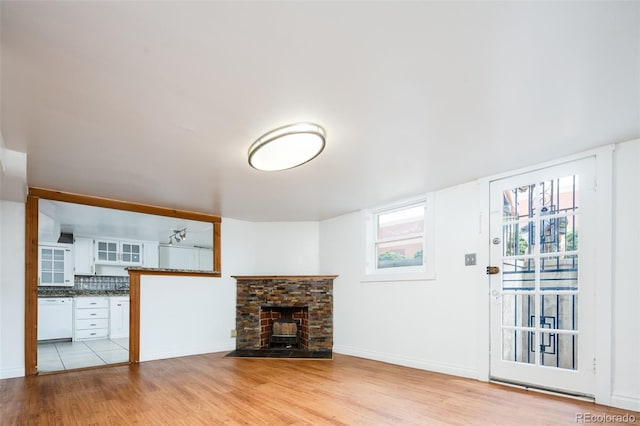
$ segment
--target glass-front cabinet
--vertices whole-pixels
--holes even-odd
[[[96,243],[96,261],[103,263],[118,263],[118,249],[119,243],[116,241],[101,241],[99,239]]]
[[[121,247],[122,262],[127,263],[140,264],[142,263],[141,250],[142,245],[140,243],[122,242]]]
[[[39,245],[39,286],[73,286],[73,276],[71,258],[71,249],[68,247],[53,245]]]
[[[117,264],[138,265],[142,265],[142,242],[121,241],[96,239],[95,242],[95,262],[102,264]]]

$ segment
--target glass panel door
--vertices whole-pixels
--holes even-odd
[[[578,244],[579,229],[583,223],[590,223],[593,216],[593,186],[584,185],[592,179],[593,160],[589,159],[497,181],[491,183],[491,231],[492,239],[491,256],[492,264],[500,267],[500,273],[491,277],[491,375],[495,378],[552,389],[591,395],[593,391],[593,330],[588,320],[593,313],[593,298],[589,296],[593,285],[590,272],[594,261],[590,256],[591,250],[582,251]],[[592,233],[584,232],[586,242]],[[587,316],[583,322],[578,314]]]

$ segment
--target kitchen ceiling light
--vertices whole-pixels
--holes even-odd
[[[249,164],[256,169],[266,171],[276,171],[290,169],[301,165],[311,160],[319,155],[325,147],[325,130],[319,125],[312,123],[296,123],[275,129],[258,138],[249,148],[248,157]]]
[[[172,245],[172,242],[175,238],[175,242],[178,243],[184,240],[186,240],[186,232],[187,228],[183,228],[181,229],[175,229],[173,230],[173,234],[169,236],[169,245]]]

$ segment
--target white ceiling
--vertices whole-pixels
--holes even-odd
[[[188,2],[16,2],[1,1],[1,131],[8,149],[28,153],[28,185],[220,215],[247,220],[317,220],[551,159],[601,145],[640,137],[640,2]],[[252,142],[269,129],[300,120],[317,122],[327,129],[327,147],[320,157],[302,167],[273,174],[249,168],[245,153]]]

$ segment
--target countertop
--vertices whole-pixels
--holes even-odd
[[[129,296],[129,289],[121,290],[87,290],[65,289],[56,289],[52,290],[38,290],[38,298],[55,297],[73,297],[96,296]]]

